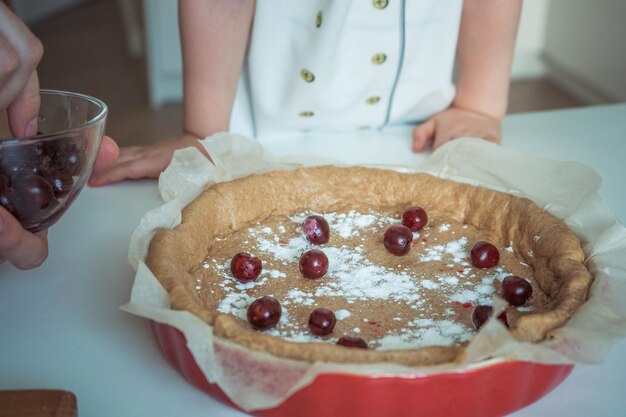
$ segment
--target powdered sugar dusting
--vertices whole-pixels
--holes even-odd
[[[426,253],[419,256],[419,260],[423,262],[433,261],[452,260],[450,261],[466,266],[470,264],[465,260],[469,258],[468,245],[468,241],[466,237],[461,237],[461,238],[442,244],[432,246],[426,249]]]
[[[407,323],[407,326],[398,334],[388,335],[382,338],[378,342],[378,350],[405,349],[418,348],[435,345],[438,346],[449,346],[469,341],[473,332],[465,326],[450,320],[419,319]]]
[[[295,303],[303,305],[314,305],[315,302],[311,294],[302,291],[296,288],[290,290],[287,295],[289,300],[293,301]]]
[[[225,298],[221,301],[217,308],[217,311],[222,313],[234,315],[242,320],[247,320],[246,314],[248,305],[252,303],[256,298],[249,296],[245,293],[231,293],[227,294]]]
[[[263,260],[263,271],[255,282],[242,283],[233,278],[230,272],[230,259],[208,259],[200,265],[201,269],[212,272],[223,280],[215,284],[224,294],[217,307],[218,312],[232,315],[245,321],[249,304],[260,295],[271,295],[272,289],[266,293],[259,289],[289,277],[284,271],[296,268],[302,253],[313,248],[322,250],[329,259],[329,268],[325,276],[316,280],[306,280],[300,276],[288,278],[293,287],[282,290],[279,298],[283,311],[279,325],[265,333],[295,342],[335,343],[342,334],[334,334],[324,337],[315,336],[308,329],[307,324],[298,322],[292,312],[300,310],[298,317],[324,305],[320,300],[340,299],[345,306],[334,311],[338,323],[350,323],[344,334],[360,334],[367,339],[370,347],[382,350],[416,348],[432,345],[451,346],[466,342],[473,336],[474,330],[458,320],[458,309],[468,305],[490,304],[501,282],[510,272],[499,266],[488,271],[479,271],[469,263],[470,241],[467,236],[467,225],[454,227],[450,223],[444,222],[428,225],[418,233],[413,234],[414,240],[411,252],[389,266],[384,266],[369,258],[364,244],[374,236],[378,240],[389,225],[399,223],[399,218],[376,212],[361,213],[353,210],[347,212],[321,214],[328,222],[333,238],[326,245],[314,246],[301,233],[301,224],[309,216],[316,213],[308,211],[295,214],[269,226],[261,224],[253,225],[245,233],[241,250],[251,252]],[[360,309],[363,303],[391,303],[403,307],[403,312],[387,318],[377,316],[363,317]],[[441,299],[444,305],[436,315],[430,311],[432,296]],[[417,266],[430,264],[429,275],[423,275]],[[512,243],[501,252],[513,257]],[[391,323],[404,323],[390,327],[397,330],[379,331]],[[199,280],[194,288],[198,291],[204,290]],[[521,307],[518,312],[531,311],[531,308]]]
[[[409,274],[403,272],[397,273],[375,264],[365,258],[362,254],[353,252],[347,248],[326,247],[324,251],[329,259],[329,268],[328,275],[337,278],[333,280],[326,280],[319,285],[315,292],[315,296],[344,297],[348,300],[385,299],[409,301],[418,304],[421,297]]]
[[[335,311],[335,316],[337,320],[342,320],[350,316],[351,315],[350,311],[343,309]]]

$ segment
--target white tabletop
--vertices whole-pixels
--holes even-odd
[[[80,416],[245,416],[228,408],[187,383],[163,358],[146,321],[121,311],[118,307],[128,301],[134,273],[126,259],[130,236],[144,212],[161,204],[155,181],[137,181],[96,189],[85,189],[65,217],[50,230],[50,257],[41,268],[31,271],[19,271],[7,264],[0,265],[0,389],[64,389],[76,393]],[[504,146],[556,159],[582,162],[594,168],[604,178],[600,194],[623,224],[626,220],[626,195],[623,184],[626,174],[626,104],[509,116],[504,123]],[[514,414],[518,416],[622,416],[626,407],[626,340],[619,340],[601,365],[578,366],[564,383],[538,402]],[[409,153],[409,128],[400,128],[385,132],[360,132],[361,139],[351,135],[341,136],[273,138],[262,142],[276,155],[303,154],[333,155],[344,162],[376,164],[419,164],[425,157]]]

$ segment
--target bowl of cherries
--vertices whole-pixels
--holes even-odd
[[[61,218],[80,192],[91,175],[104,131],[107,114],[107,105],[98,99],[77,93],[49,90],[40,90],[41,100],[37,136],[0,139],[0,204],[15,217],[28,230],[34,232],[48,228]]]

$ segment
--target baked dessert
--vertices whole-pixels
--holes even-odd
[[[159,230],[152,240],[146,262],[169,294],[172,308],[187,310],[213,326],[215,334],[248,348],[291,359],[358,363],[386,361],[409,365],[434,365],[462,360],[466,345],[489,315],[492,296],[496,291],[511,303],[500,318],[518,340],[535,342],[551,336],[551,331],[564,324],[586,299],[593,278],[583,263],[585,257],[578,239],[564,223],[527,199],[438,178],[427,174],[404,174],[393,171],[367,168],[318,167],[287,171],[275,171],[209,187],[183,210],[182,224],[173,229]]]

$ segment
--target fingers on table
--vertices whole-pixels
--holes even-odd
[[[434,119],[430,119],[418,126],[413,130],[413,139],[412,152],[419,152],[425,149],[429,142],[434,137],[436,129],[436,125]]]

